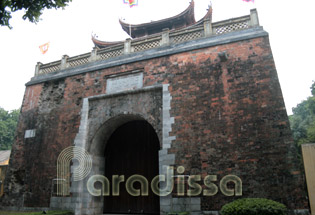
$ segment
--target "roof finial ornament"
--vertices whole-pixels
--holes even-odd
[[[94,38],[98,38],[97,34],[92,31],[91,35],[93,39]]]
[[[212,2],[211,0],[208,6],[207,11],[209,11],[212,7]]]

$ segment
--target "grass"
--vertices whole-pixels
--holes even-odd
[[[0,211],[0,215],[41,215],[44,213],[40,212],[24,212],[8,211]],[[73,213],[68,211],[49,211],[48,210],[47,215],[73,215]]]

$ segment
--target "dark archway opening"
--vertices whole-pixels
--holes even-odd
[[[115,130],[107,142],[105,150],[105,175],[110,181],[112,191],[112,175],[124,175],[126,181],[119,183],[119,196],[114,196],[111,191],[110,196],[104,197],[104,213],[116,213],[125,214],[129,213],[136,214],[160,214],[159,196],[155,195],[150,188],[150,184],[153,178],[159,174],[158,152],[160,147],[158,137],[152,126],[147,121],[132,121],[122,125]],[[148,180],[149,188],[148,196],[133,196],[128,193],[125,186],[128,178],[134,174],[142,175]],[[140,183],[135,182],[133,187],[140,190]]]

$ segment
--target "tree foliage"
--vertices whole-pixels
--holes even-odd
[[[293,109],[293,113],[294,114],[289,117],[294,139],[298,146],[299,146],[304,143],[315,143],[315,83],[313,80],[313,83],[311,87],[311,90],[312,96],[308,97],[307,100],[303,101],[294,108]]]
[[[18,110],[7,111],[0,107],[0,150],[4,150],[11,149],[11,147],[14,141],[14,137],[16,128],[18,121],[20,110],[16,109]]]
[[[52,9],[52,8],[56,9],[63,8],[68,5],[68,3],[72,1],[73,0],[1,0],[0,5],[0,25],[3,26],[7,26],[11,28],[9,21],[12,17],[11,13],[20,10],[24,10],[25,14],[24,12],[23,18],[24,20],[28,19],[31,22],[36,23],[38,22],[43,10],[46,9]]]

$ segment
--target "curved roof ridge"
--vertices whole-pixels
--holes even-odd
[[[196,23],[194,13],[194,0],[192,0],[189,5],[184,11],[177,15],[167,18],[155,21],[147,22],[148,23],[135,24],[127,23],[120,19],[119,20],[120,23],[123,29],[127,34],[133,38],[140,37],[136,35],[135,31],[144,31],[149,28],[152,28],[158,26],[162,27],[165,26],[165,29],[168,23],[173,23],[181,21],[181,22],[185,22],[184,24],[188,26],[192,25]],[[131,30],[131,36],[130,33],[130,28]],[[159,30],[162,31],[162,29]]]
[[[209,20],[212,21],[212,5],[209,5],[208,10],[207,8],[207,12],[204,17],[200,19],[200,20],[195,23],[198,24],[202,22],[207,19],[211,19]]]
[[[146,23],[138,24],[131,24],[124,22],[120,19],[118,19],[124,31],[130,36],[135,39],[139,38],[149,37],[158,34],[162,32],[164,28],[169,28],[170,31],[174,31],[186,28],[190,28],[201,24],[208,19],[212,22],[212,5],[210,4],[207,10],[208,10],[206,14],[200,19],[196,23],[194,13],[194,0],[192,0],[187,8],[182,12],[175,16],[159,20]],[[92,34],[92,40],[95,46],[99,48],[104,48],[115,45],[116,45],[125,41],[103,41],[99,40]],[[131,35],[129,34],[131,30]]]
[[[99,40],[94,36],[92,34],[92,41],[96,47],[101,48],[105,48],[111,46],[116,45],[120,43],[122,43],[125,41],[103,41]]]
[[[213,12],[212,7],[212,5],[209,5],[209,9],[208,7],[207,12],[204,17],[203,17],[194,24],[192,26],[188,26],[191,27],[202,24],[205,20],[209,19],[211,23],[212,21],[212,10]]]

